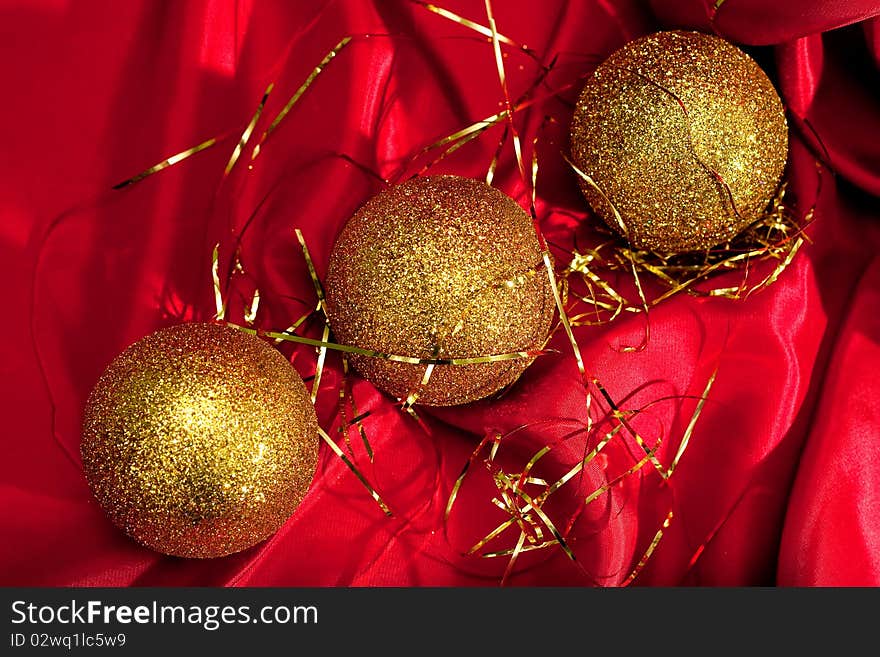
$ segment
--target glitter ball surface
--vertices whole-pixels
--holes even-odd
[[[786,163],[788,138],[783,106],[769,78],[748,55],[719,37],[693,32],[658,32],[627,44],[602,63],[588,81],[577,103],[571,126],[572,161],[597,184],[601,194],[582,179],[581,188],[594,210],[613,228],[622,232],[611,206],[617,209],[626,228],[625,235],[633,246],[663,252],[675,252],[705,249],[726,241],[758,218],[773,197]],[[717,173],[730,188],[729,192],[713,173]]]
[[[86,405],[81,444],[83,467],[93,493],[112,521],[135,540],[159,552],[186,557],[216,557],[243,550],[270,536],[286,521],[307,492],[316,467],[318,450],[316,414],[301,378],[280,353],[256,337],[220,325],[192,323],[157,331],[129,347],[110,364],[93,390]]]
[[[344,227],[331,253],[326,282],[327,303],[332,327],[337,341],[380,352],[419,358],[469,358],[540,348],[547,336],[555,307],[549,281],[541,265],[541,250],[529,216],[509,197],[483,182],[454,176],[418,177],[379,193],[360,208]],[[399,399],[417,391],[418,403],[440,406],[462,404],[491,395],[516,380],[530,363],[524,359],[465,365],[437,365],[426,386],[420,386],[427,366],[393,362],[379,358],[352,357],[352,365],[368,380]]]

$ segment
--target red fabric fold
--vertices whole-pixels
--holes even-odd
[[[880,412],[873,387],[865,383],[876,379],[876,364],[880,355],[880,260],[874,259],[859,281],[850,301],[846,320],[836,341],[832,363],[824,378],[820,400],[822,412],[817,413],[799,469],[786,516],[779,569],[779,581],[784,584],[803,586],[880,586],[880,537],[874,517],[880,505],[880,473],[875,465],[872,445],[880,425]]]
[[[815,0],[808,3],[792,1],[775,2],[771,4],[757,0],[652,0],[650,4],[658,18],[666,24],[692,27],[705,31],[714,31],[731,40],[749,45],[774,45],[813,34],[825,32],[871,19],[880,13],[880,7],[871,0]]]
[[[357,460],[396,514],[388,520],[343,463],[323,447],[318,475],[304,503],[273,538],[240,554],[206,562],[160,556],[133,543],[107,522],[83,479],[78,453],[82,405],[101,371],[122,348],[162,325],[212,317],[211,250],[220,241],[223,263],[237,252],[250,277],[237,290],[261,289],[260,327],[283,329],[314,304],[314,292],[292,228],[301,228],[321,275],[334,239],[351,212],[383,186],[367,170],[392,178],[418,149],[503,109],[496,65],[489,40],[412,2],[232,3],[212,0],[164,5],[146,1],[118,4],[0,2],[0,70],[6,95],[0,109],[6,156],[0,160],[0,255],[7,266],[7,321],[2,323],[4,428],[0,464],[0,511],[6,539],[0,546],[0,583],[44,585],[475,585],[498,585],[507,561],[464,554],[507,516],[491,502],[493,484],[478,458],[447,521],[443,512],[452,486],[481,438],[527,425],[498,450],[497,465],[517,472],[543,444],[555,445],[539,468],[542,476],[559,476],[591,446],[571,423],[584,415],[584,388],[563,334],[505,395],[459,408],[421,410],[429,435],[368,382],[353,376],[350,383],[376,456],[373,464],[356,445]],[[880,584],[879,468],[869,449],[880,435],[877,250],[880,242],[880,114],[877,4],[858,0],[810,3],[706,2],[516,2],[493,3],[499,32],[531,49],[544,65],[559,54],[533,108],[516,115],[527,159],[537,138],[539,158],[537,208],[542,230],[560,255],[573,246],[589,213],[560,151],[567,147],[567,125],[582,76],[626,41],[660,28],[688,27],[716,32],[748,48],[775,82],[788,110],[792,144],[787,174],[790,197],[801,211],[816,205],[810,240],[775,284],[745,301],[677,296],[651,310],[649,345],[635,354],[619,349],[642,341],[643,318],[627,315],[606,326],[575,329],[588,368],[623,407],[647,409],[632,421],[645,435],[666,437],[656,456],[669,464],[709,376],[718,375],[690,444],[668,485],[648,465],[587,507],[582,497],[627,469],[644,454],[631,438],[617,441],[556,496],[549,510],[560,524],[571,520],[571,561],[560,548],[524,553],[506,580],[511,585],[617,585],[625,583],[670,511],[673,518],[635,585]],[[230,177],[220,182],[230,154],[270,82],[275,85],[253,134],[258,138],[328,50],[350,34],[354,40],[334,58],[251,162],[252,140]],[[504,129],[499,125],[430,169],[484,178]],[[342,370],[339,356],[330,355],[316,406],[322,427],[335,427]],[[511,98],[524,94],[541,70],[528,53],[502,45]],[[220,144],[123,190],[109,188],[171,155],[217,135]],[[508,138],[499,161],[494,183],[526,207],[528,196]],[[441,6],[486,25],[483,2],[450,0]],[[303,377],[315,373],[314,352],[281,346]],[[229,312],[240,312],[244,300],[233,294]],[[515,533],[492,546],[513,547]]]

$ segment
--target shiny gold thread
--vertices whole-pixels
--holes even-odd
[[[781,101],[766,74],[748,55],[719,37],[693,32],[659,32],[632,42],[612,54],[589,79],[577,103],[571,126],[572,161],[595,185],[582,176],[581,189],[594,209],[613,229],[623,232],[633,246],[663,252],[691,251],[708,248],[730,239],[759,217],[773,197],[784,169],[787,155],[787,126]],[[618,226],[617,212],[625,225]]]
[[[326,280],[326,300],[332,327],[338,341],[377,352],[403,354],[415,358],[465,358],[541,348],[551,325],[554,306],[549,281],[541,269],[542,255],[530,218],[509,196],[479,181],[453,176],[419,177],[382,192],[367,202],[347,223],[332,249]],[[415,394],[419,403],[427,405],[456,405],[484,398],[516,380],[529,364],[530,358],[468,365],[437,365],[424,385],[425,366],[352,355],[351,365],[377,386],[401,400]]]
[[[92,391],[85,410],[81,450],[85,474],[96,497],[112,521],[135,540],[159,552],[186,557],[216,557],[246,549],[273,534],[286,520],[306,494],[316,467],[318,449],[316,416],[301,378],[280,353],[256,337],[223,326],[192,323],[159,330],[128,348],[111,363]]]

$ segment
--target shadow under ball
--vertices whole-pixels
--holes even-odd
[[[634,247],[669,253],[700,250],[726,242],[760,217],[776,192],[786,163],[788,141],[783,104],[768,77],[746,53],[719,37],[693,32],[657,32],[629,43],[611,55],[588,80],[578,100],[571,124],[571,153],[574,164],[592,178],[601,193],[581,178],[580,187],[592,207],[609,226],[623,234]],[[618,210],[626,230],[620,226],[611,206]],[[729,192],[714,174],[714,170],[729,186]]]
[[[95,497],[113,522],[137,542],[164,554],[198,558],[217,557],[244,550],[269,537],[288,519],[307,492],[316,468],[318,451],[316,414],[300,376],[280,353],[260,339],[228,327],[203,323],[188,323],[160,330],[136,342],[113,360],[94,387],[85,409],[81,447],[84,472]]]
[[[381,192],[365,203],[344,226],[331,252],[326,280],[326,298],[332,329],[338,342],[383,353],[424,359],[478,357],[541,348],[548,334],[555,306],[552,291],[542,264],[542,252],[530,218],[512,198],[480,181],[454,176],[417,177]],[[427,366],[395,362],[375,357],[351,356],[352,367],[378,387],[400,400],[417,391],[419,404],[438,406],[463,404],[489,396],[515,381],[529,365],[530,358],[468,365],[436,365],[426,386],[420,386]]]

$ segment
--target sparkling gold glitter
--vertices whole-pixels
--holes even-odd
[[[530,218],[510,197],[480,181],[454,176],[418,177],[378,194],[361,207],[345,226],[331,252],[326,283],[326,298],[332,327],[338,341],[363,348],[419,358],[464,358],[540,348],[545,340],[553,317],[554,303],[549,281],[541,268],[542,254]],[[374,384],[401,400],[416,392],[418,403],[435,406],[462,404],[488,396],[516,380],[531,361],[523,359],[468,365],[436,365],[426,385],[422,385],[426,366],[353,355],[352,366]]]
[[[81,448],[84,471],[95,496],[112,521],[138,542],[163,553],[186,557],[216,557],[246,549],[271,535],[285,522],[307,492],[318,460],[317,419],[302,379],[279,352],[257,338],[220,325],[190,323],[157,331],[129,347],[110,364],[95,386],[86,405]]]
[[[768,77],[748,55],[719,37],[693,32],[659,32],[632,42],[612,54],[589,79],[577,103],[571,126],[571,143],[573,163],[594,181],[601,193],[582,179],[581,189],[594,209],[612,228],[622,231],[633,246],[663,252],[676,252],[708,248],[728,240],[758,218],[773,197],[787,160],[787,126],[781,101]],[[624,231],[615,217],[615,207],[624,223]]]

